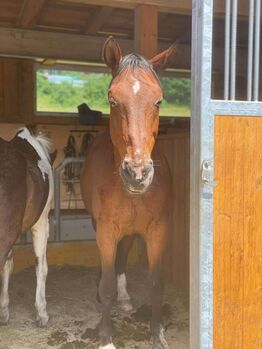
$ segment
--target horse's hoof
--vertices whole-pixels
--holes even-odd
[[[47,324],[49,320],[49,316],[47,314],[45,315],[40,317],[38,314],[36,321],[38,327],[46,327]]]
[[[169,349],[169,346],[165,338],[164,333],[164,328],[161,328],[158,336],[154,338],[153,342],[153,346],[152,349]]]
[[[132,312],[134,309],[130,300],[118,300],[117,303],[119,308],[125,312]]]
[[[8,308],[4,308],[0,309],[0,325],[6,325],[8,323],[9,319],[9,312]]]
[[[111,344],[108,344],[104,346],[100,345],[98,349],[116,349],[116,348],[113,343],[109,343]]]

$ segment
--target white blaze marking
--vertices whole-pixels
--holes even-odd
[[[135,80],[134,84],[133,85],[133,89],[135,96],[137,94],[140,89],[140,84],[138,80]]]
[[[126,277],[125,273],[123,273],[117,276],[117,285],[118,295],[117,297],[118,301],[125,301],[130,300],[130,296],[128,295],[126,287],[127,285]]]

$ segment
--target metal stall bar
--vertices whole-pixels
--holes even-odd
[[[79,164],[84,162],[85,160],[83,157],[75,158],[68,157],[63,160],[63,162],[58,165],[54,171],[54,223],[54,232],[55,230],[54,239],[56,241],[60,241],[61,239],[61,224],[60,205],[61,201],[60,196],[60,176],[61,172],[67,165],[72,164]]]
[[[236,88],[236,61],[237,41],[237,28],[238,8],[238,0],[233,0],[232,7],[232,27],[231,48],[231,58],[230,87],[230,98],[231,100],[235,100]]]
[[[224,99],[227,100],[229,99],[229,94],[230,68],[229,70],[230,64],[230,24],[231,4],[231,0],[226,0],[225,15],[225,59],[224,84]]]
[[[249,3],[249,24],[248,45],[248,59],[247,80],[247,100],[250,101],[252,100],[252,93],[253,73],[253,59],[254,39],[254,0],[250,0]]]
[[[191,156],[190,181],[191,185],[190,198],[190,314],[190,349],[211,349],[213,345],[213,254],[212,228],[213,224],[213,186],[205,185],[201,182],[201,165],[206,160],[213,161],[214,123],[214,116],[210,110],[211,94],[212,72],[212,51],[213,29],[213,0],[193,0],[192,5],[192,64],[191,77],[192,81],[191,110],[192,115],[191,124]]]
[[[260,61],[260,33],[261,27],[260,29],[261,21],[261,0],[256,0],[255,19],[255,45],[254,52],[255,50],[254,57],[254,101],[258,101],[259,97],[259,87]]]

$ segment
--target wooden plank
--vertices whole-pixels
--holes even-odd
[[[216,117],[215,124],[215,179],[219,184],[215,190],[214,201],[214,342],[214,349],[245,349],[262,348],[262,335],[261,331],[262,321],[261,313],[262,307],[261,287],[262,283],[262,260],[261,256],[262,246],[261,232],[262,226],[262,117],[225,117]]]
[[[135,12],[135,50],[144,56],[149,59],[150,58],[157,54],[158,48],[157,46],[158,42],[158,17],[157,6],[141,5],[136,7]]]
[[[100,30],[106,21],[110,16],[113,13],[114,9],[113,7],[103,6],[105,7],[100,7],[95,15],[91,21],[87,23],[86,28],[85,26],[84,32],[85,34],[94,35]]]
[[[106,38],[99,36],[93,36],[48,32],[33,30],[28,30],[8,28],[0,28],[0,55],[30,57],[52,58],[68,60],[97,62],[101,63],[101,51]],[[190,69],[191,65],[191,49],[190,45],[186,45],[180,44],[174,62],[174,68],[181,69]],[[135,51],[134,46],[134,41],[127,39],[117,39],[124,54],[130,53]],[[224,53],[222,49],[216,49],[216,60],[214,70],[224,72]],[[239,49],[238,52],[239,71],[237,71],[237,76],[247,74],[242,67],[246,65],[246,51]],[[160,41],[158,44],[158,52],[167,49],[170,45],[170,43]]]
[[[3,60],[0,60],[0,120],[1,122],[5,121],[4,108],[4,86],[3,69]]]
[[[71,60],[97,62],[101,63],[101,53],[105,40],[105,38],[97,36],[77,35],[71,34],[26,30],[7,28],[0,28],[0,55],[31,57],[52,58]],[[190,45],[180,45],[178,53],[174,65],[175,63],[176,68],[187,69],[190,67],[191,62],[190,49]],[[134,52],[134,41],[125,39],[117,39],[121,47],[123,54]],[[159,42],[159,50],[165,50],[170,44]]]
[[[150,5],[157,6],[162,11],[177,13],[190,14],[192,13],[192,0],[175,1],[173,0],[100,0],[98,5],[105,6],[119,7],[133,9],[138,5]],[[248,1],[244,0],[239,0],[238,9],[238,13],[242,16],[248,16]],[[225,14],[225,0],[215,1],[214,10],[215,14]],[[64,3],[80,4],[89,5],[97,5],[97,0],[63,0]]]
[[[192,5],[192,1],[190,0],[177,1],[171,0],[100,0],[99,3],[100,6],[108,6],[118,8],[135,9],[138,5],[142,5],[157,6],[162,11],[178,13],[191,13]],[[95,0],[63,0],[64,3],[80,4],[87,5],[98,5],[98,2]]]
[[[167,252],[165,256],[165,274],[169,280],[173,281],[177,288],[187,292],[189,291],[189,183],[190,173],[189,169],[190,165],[190,130],[186,131],[178,131],[177,132],[159,136],[157,142],[158,142],[158,146],[165,155],[171,170],[172,176],[173,208],[172,217],[172,227]]]
[[[22,60],[21,63],[21,70],[22,68],[21,77],[21,92],[20,90],[21,96],[20,100],[21,106],[21,120],[27,124],[32,124],[36,122],[34,122],[35,108],[35,79],[34,62],[30,60]]]
[[[4,94],[3,106],[4,112],[4,118],[9,122],[18,121],[20,116],[19,93],[19,85],[20,87],[19,80],[19,60],[15,59],[9,60],[3,60],[3,72]]]
[[[244,244],[245,248],[243,252],[244,282],[243,299],[244,297],[243,308],[243,348],[262,348],[262,296],[261,292],[262,288],[262,200],[262,117],[251,120],[245,120],[245,132],[244,141],[245,145],[244,154],[246,161],[244,169],[244,192],[247,193],[244,204]]]
[[[17,26],[23,28],[27,28],[31,26],[34,24],[38,16],[46,1],[47,0],[24,0],[19,16],[17,20]]]

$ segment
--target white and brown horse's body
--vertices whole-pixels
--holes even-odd
[[[48,215],[50,210],[53,193],[53,178],[48,149],[48,143],[47,139],[41,136],[33,136],[27,128],[22,128],[10,142],[0,139],[0,157],[1,161],[0,170],[0,270],[2,274],[2,285],[0,299],[0,321],[5,324],[9,318],[9,312],[8,307],[9,303],[8,290],[9,280],[13,265],[12,252],[12,247],[20,235],[31,228],[33,237],[33,241],[36,258],[36,271],[37,279],[36,300],[35,304],[37,312],[37,318],[39,325],[45,325],[49,319],[46,310],[45,287],[47,272],[46,249],[49,232],[49,226]]]
[[[108,95],[111,106],[110,121],[110,131],[98,136],[88,149],[81,177],[81,191],[86,206],[95,221],[97,242],[100,252],[102,272],[98,293],[102,308],[102,319],[100,327],[100,333],[101,349],[115,349],[112,340],[112,328],[110,318],[110,311],[116,292],[122,307],[128,310],[131,306],[130,299],[126,289],[126,281],[125,272],[128,252],[132,245],[134,234],[140,234],[146,242],[149,266],[150,291],[152,302],[152,317],[151,326],[154,349],[167,349],[168,345],[164,337],[161,318],[163,291],[163,283],[162,260],[167,241],[171,196],[171,178],[169,169],[165,158],[157,149],[153,149],[158,132],[159,116],[159,105],[162,99],[162,90],[154,69],[165,67],[174,50],[174,46],[157,56],[150,62],[137,55],[129,55],[122,59],[120,48],[113,38],[109,38],[104,47],[104,59],[108,66],[112,69],[113,79],[109,87]]]

